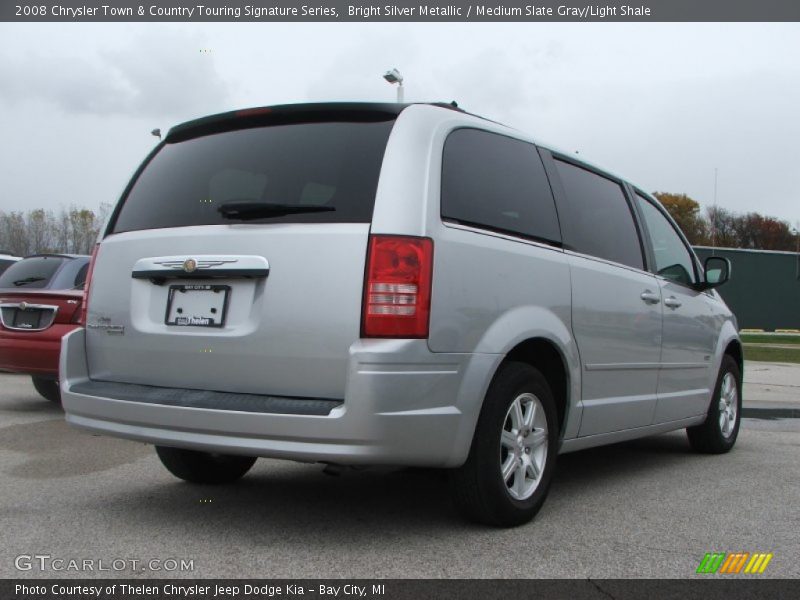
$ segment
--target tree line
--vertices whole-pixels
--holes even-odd
[[[797,235],[788,222],[754,212],[738,213],[719,207],[708,207],[702,213],[699,203],[685,194],[676,194],[656,192],[654,194],[681,228],[691,244],[698,245],[752,249],[793,251],[797,249]]]
[[[709,207],[702,213],[699,203],[685,194],[655,192],[655,195],[681,228],[692,245],[709,245],[738,248],[794,251],[797,247],[797,236],[788,222],[754,212],[738,213],[719,207]],[[61,253],[90,254],[100,229],[113,207],[109,204],[102,204],[98,211],[78,207],[62,208],[58,211],[39,209],[11,212],[0,211],[0,251],[18,256],[42,253]]]
[[[89,209],[73,206],[56,211],[41,209],[33,209],[26,212],[20,211],[5,212],[0,210],[0,252],[21,256],[44,253],[90,254],[103,224],[111,210],[111,204],[103,204],[97,212]]]

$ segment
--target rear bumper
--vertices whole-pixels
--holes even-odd
[[[62,336],[75,329],[76,325],[67,325],[56,324],[44,331],[20,332],[0,330],[0,369],[16,372],[54,378],[58,376],[59,362],[59,356]]]
[[[105,397],[77,392],[90,390],[86,358],[84,330],[78,329],[63,339],[61,358],[62,403],[69,423],[82,428],[110,435],[162,445],[225,453],[355,465],[396,465],[450,467],[459,466],[466,458],[487,382],[502,356],[491,354],[454,354],[430,353],[425,340],[359,340],[350,349],[344,402],[325,415],[263,413],[167,405]]]

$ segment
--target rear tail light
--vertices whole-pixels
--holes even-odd
[[[429,333],[429,322],[433,253],[433,243],[431,239],[405,236],[371,235],[369,241],[362,316],[362,337],[403,338],[427,338]]]
[[[88,302],[94,267],[100,245],[99,243],[95,245],[90,259],[85,281],[84,286],[84,291],[81,306],[78,312],[79,316],[76,322],[81,325],[86,326],[88,309]]]

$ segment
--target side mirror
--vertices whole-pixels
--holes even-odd
[[[721,257],[712,256],[707,258],[704,263],[704,277],[705,281],[701,283],[699,287],[704,290],[717,287],[727,282],[730,278],[732,267],[729,259]]]

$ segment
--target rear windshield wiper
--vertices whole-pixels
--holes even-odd
[[[305,205],[282,204],[254,201],[233,201],[222,204],[218,207],[218,211],[224,218],[229,219],[248,220],[262,218],[277,217],[295,214],[336,211],[334,207],[330,206]]]
[[[28,277],[23,279],[17,280],[13,282],[13,285],[19,287],[27,284],[45,280],[45,277]]]

